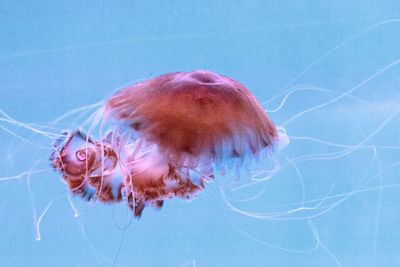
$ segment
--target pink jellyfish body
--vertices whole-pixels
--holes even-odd
[[[134,212],[135,217],[140,217],[144,207],[149,205],[160,209],[165,199],[176,197],[189,199],[204,188],[205,183],[214,178],[214,172],[226,161],[237,158],[257,157],[261,150],[271,148],[279,141],[277,129],[253,95],[241,84],[229,78],[204,70],[198,70],[193,72],[179,72],[166,74],[122,89],[107,100],[103,110],[104,121],[110,122],[112,130],[96,143],[79,131],[68,133],[55,143],[55,148],[50,158],[54,168],[60,171],[72,194],[79,195],[88,200],[95,199],[105,203],[114,203],[125,201]]]

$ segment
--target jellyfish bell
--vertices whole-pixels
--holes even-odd
[[[104,202],[120,202],[123,198],[139,218],[145,206],[162,207],[164,200],[176,197],[189,199],[205,188],[205,183],[213,179],[215,171],[223,169],[225,163],[234,159],[257,158],[261,151],[273,149],[279,143],[281,138],[275,126],[256,99],[245,86],[230,78],[204,70],[198,70],[193,72],[179,72],[165,74],[152,79],[134,84],[119,91],[106,101],[103,111],[104,120],[114,125],[112,133],[105,137],[99,142],[95,142],[78,131],[70,135],[60,150],[56,147],[51,158],[54,168],[61,172],[71,191],[84,197],[89,193]],[[110,190],[117,193],[104,196]]]
[[[269,146],[278,141],[278,136],[276,128],[254,96],[241,84],[229,78],[204,70],[199,70],[192,72],[181,72],[165,74],[150,80],[138,83],[121,90],[107,101],[106,108],[115,120],[123,121],[137,131],[150,142],[157,144],[165,154],[174,156],[189,155],[197,156],[204,154],[217,153],[223,144],[231,146],[232,155],[244,156],[245,149],[250,149],[252,153],[257,153],[260,149]]]

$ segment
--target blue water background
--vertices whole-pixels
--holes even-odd
[[[54,133],[77,126],[73,120],[89,118],[90,112],[78,112],[54,125],[52,121],[69,111],[104,100],[122,86],[169,72],[205,69],[231,77],[245,85],[263,105],[276,125],[286,129],[292,142],[275,156],[283,168],[268,180],[239,190],[231,189],[251,183],[245,180],[231,185],[234,178],[214,181],[193,201],[170,200],[160,212],[147,208],[139,221],[133,221],[125,231],[119,229],[129,223],[130,215],[123,204],[117,206],[89,205],[76,198],[72,200],[80,215],[75,217],[59,175],[51,171],[47,159],[53,140],[25,128],[1,114],[0,125],[0,178],[15,177],[0,182],[0,261],[2,266],[110,266],[114,263],[121,266],[400,266],[400,169],[397,165],[400,161],[400,64],[400,6],[397,1],[258,1],[251,0],[223,1],[148,1],[3,1],[0,7],[0,108],[18,122],[33,123],[32,129],[46,129]],[[242,211],[264,213],[261,218],[250,217],[232,210],[227,201]],[[35,241],[37,221],[50,202],[50,207],[40,222],[41,241]],[[275,111],[290,91],[294,89],[281,108]],[[325,103],[326,105],[301,113]],[[39,170],[47,171],[24,175]]]

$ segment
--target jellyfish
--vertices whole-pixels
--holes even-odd
[[[62,173],[62,178],[72,194],[77,195],[88,201],[94,199],[104,203],[118,203],[124,201],[133,211],[135,217],[140,217],[144,208],[149,205],[159,210],[163,205],[164,201],[173,197],[190,199],[205,188],[206,183],[213,180],[216,172],[224,175],[226,167],[240,169],[246,159],[257,160],[262,150],[272,151],[277,144],[287,142],[256,99],[245,86],[230,78],[204,70],[198,70],[191,72],[178,72],[165,74],[121,89],[108,99],[101,110],[100,139],[95,141],[80,130],[65,132],[55,143],[50,159],[52,167]],[[103,135],[104,126],[108,126],[109,130]]]

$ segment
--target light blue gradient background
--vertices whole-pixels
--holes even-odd
[[[2,1],[0,9],[0,108],[19,122],[48,124],[59,116],[71,110],[103,100],[122,85],[170,72],[206,69],[231,77],[247,86],[268,111],[277,108],[290,89],[303,87],[289,96],[280,111],[268,113],[274,122],[285,127],[291,139],[289,146],[275,156],[285,168],[267,183],[260,183],[238,192],[230,192],[230,181],[214,181],[193,201],[174,200],[166,202],[162,210],[157,212],[148,207],[139,221],[133,221],[126,231],[116,264],[123,266],[337,266],[337,261],[344,266],[400,266],[400,168],[396,165],[400,160],[400,122],[399,117],[400,67],[396,65],[375,76],[379,71],[400,58],[400,12],[398,1],[209,1],[147,1]],[[30,176],[32,193],[38,217],[54,198],[54,202],[40,223],[42,241],[35,241],[32,201],[27,186],[27,177],[0,182],[0,266],[111,266],[117,253],[123,232],[114,224],[125,225],[130,219],[122,203],[116,208],[99,204],[91,206],[73,198],[81,216],[74,217],[58,174],[48,171]],[[15,176],[25,171],[48,169],[48,150],[28,144],[0,128],[0,177]],[[303,205],[315,210],[294,212],[289,216],[264,219],[250,218],[232,211],[223,200],[219,184],[223,184],[232,204],[246,211],[283,213],[301,207],[300,202],[338,195],[323,202],[310,202]],[[51,148],[52,140],[2,121],[0,125],[39,146]],[[354,87],[352,94],[321,108],[305,114],[286,124],[296,114],[331,100]],[[366,147],[335,146],[296,138],[295,136],[316,138],[335,144]],[[59,130],[73,127],[72,116],[55,126]],[[290,159],[303,159],[309,155],[317,155],[285,165]],[[349,149],[349,153],[324,155],[344,150]],[[314,216],[307,219],[293,220],[300,216]]]

